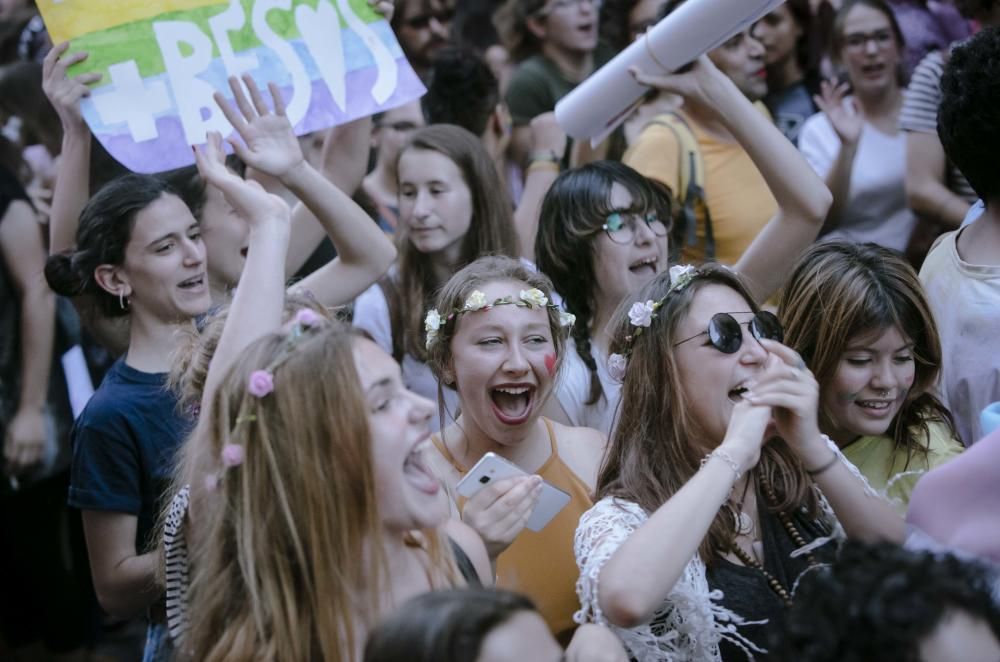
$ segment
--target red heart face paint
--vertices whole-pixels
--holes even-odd
[[[557,358],[556,354],[547,354],[544,358],[545,365],[548,371],[549,377],[554,376],[556,366]]]

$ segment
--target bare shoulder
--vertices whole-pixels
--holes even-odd
[[[596,479],[607,445],[607,439],[600,431],[586,427],[574,427],[552,422],[553,429],[556,437],[560,456],[572,470],[592,488],[596,483]]]
[[[456,518],[449,518],[440,530],[459,546],[469,558],[479,577],[481,582],[485,586],[493,586],[493,581],[492,567],[484,544],[478,533],[473,529]]]

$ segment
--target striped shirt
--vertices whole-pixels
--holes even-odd
[[[941,99],[940,83],[943,73],[945,59],[941,51],[933,51],[924,57],[914,71],[909,86],[905,92],[903,105],[900,114],[899,125],[902,130],[922,133],[937,134],[938,109]],[[961,197],[971,204],[976,201],[978,197],[964,176],[949,159],[945,185],[957,196]]]

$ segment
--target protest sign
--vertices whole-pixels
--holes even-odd
[[[54,43],[70,40],[70,53],[87,50],[89,58],[69,71],[71,75],[97,71],[104,76],[82,103],[82,113],[95,136],[116,159],[135,172],[157,172],[194,163],[190,145],[204,144],[207,131],[213,130],[229,136],[233,130],[211,97],[216,89],[231,99],[227,76],[251,75],[262,90],[272,81],[280,88],[290,121],[300,135],[398,106],[424,94],[424,87],[404,57],[387,21],[362,0],[73,0],[38,0],[38,6]]]

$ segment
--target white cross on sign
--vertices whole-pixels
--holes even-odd
[[[155,115],[173,108],[165,83],[161,81],[144,82],[133,59],[128,61],[109,66],[109,72],[111,83],[109,91],[94,95],[94,105],[104,125],[126,122],[135,142],[157,139],[158,133],[155,122]]]

